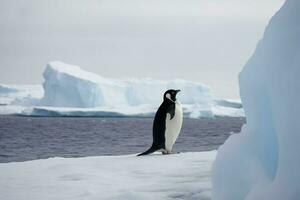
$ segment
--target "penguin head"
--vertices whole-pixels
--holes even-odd
[[[167,90],[164,94],[164,101],[168,100],[169,101],[175,102],[177,100],[176,97],[177,93],[181,91],[179,90],[169,89],[171,90]]]

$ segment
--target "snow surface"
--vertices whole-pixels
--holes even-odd
[[[243,127],[242,132],[231,136],[219,150],[213,168],[213,199],[218,200],[295,200],[300,198],[300,174],[299,170],[300,162],[299,149],[300,137],[299,125],[300,101],[300,28],[299,24],[300,20],[300,0],[287,0],[283,6],[275,15],[271,20],[265,31],[264,37],[259,43],[254,54],[244,68],[240,75],[240,82],[241,96],[247,119],[247,124]]]
[[[231,116],[238,117],[245,116],[240,102],[224,100],[214,100],[213,94],[209,87],[200,83],[182,80],[173,80],[167,81],[155,80],[150,78],[140,79],[109,79],[83,70],[77,66],[71,65],[57,61],[48,63],[44,75],[43,89],[39,86],[16,86],[0,85],[0,114],[11,114],[15,113],[27,115],[44,116],[153,116],[162,101],[163,94],[167,89],[174,88],[183,90],[178,95],[178,99],[183,105],[185,117],[195,118],[221,116]],[[33,94],[29,91],[32,89]]]
[[[69,199],[76,200],[88,199],[103,200],[107,199],[112,200],[123,199],[138,200],[167,199],[206,200],[211,199],[211,165],[215,157],[216,151],[210,152],[186,153],[168,155],[154,154],[149,156],[139,157],[134,155],[118,156],[109,156],[78,158],[54,158],[15,163],[4,163],[0,164],[0,188],[1,200],[22,200],[26,199],[35,200],[61,200]]]

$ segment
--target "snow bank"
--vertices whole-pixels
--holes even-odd
[[[296,0],[288,0],[279,11],[271,20],[265,31],[264,37],[259,43],[254,54],[244,68],[240,75],[240,80],[241,96],[247,119],[247,123],[243,128],[241,134],[232,135],[219,150],[213,169],[213,199],[218,200],[283,200],[292,200],[299,199],[300,195],[300,174],[299,169],[300,163],[299,148],[300,138],[299,129],[300,97],[299,93],[300,89],[300,28],[299,24],[300,18],[300,1]]]
[[[209,200],[211,187],[210,174],[211,165],[216,153],[212,151],[213,152],[186,153],[167,155],[156,154],[144,157],[136,157],[135,155],[121,156],[88,157],[84,158],[53,158],[49,159],[15,163],[4,163],[0,164],[0,188],[1,200],[22,200],[26,199],[35,200],[61,200],[70,199],[75,200],[80,199],[99,200],[136,199],[140,200],[161,199],[190,199]]]

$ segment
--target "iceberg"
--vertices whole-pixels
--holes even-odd
[[[141,200],[160,199],[193,199],[206,200],[210,199],[211,193],[211,181],[210,177],[211,165],[216,153],[214,150],[210,152],[184,153],[165,156],[160,154],[155,154],[145,157],[138,157],[134,155],[114,156],[87,157],[83,158],[54,158],[12,163],[0,163],[0,192],[2,200],[22,200],[26,199],[61,200],[69,199],[76,200],[87,199],[92,200],[96,200],[100,199],[105,200],[137,199]]]
[[[144,104],[159,104],[162,99],[162,95],[167,89],[174,88],[180,88],[184,91],[180,97],[181,102],[184,104],[200,104],[208,108],[212,103],[213,97],[210,88],[202,84],[183,80],[164,81],[149,79],[125,79],[117,80],[105,78],[95,74],[82,70],[80,67],[63,63],[58,61],[54,61],[49,63],[44,73],[44,77],[45,81],[43,85],[45,94],[41,104],[46,106],[65,107],[79,107],[83,108],[94,107],[101,107],[136,106]]]
[[[254,54],[245,66],[240,75],[240,92],[247,120],[247,124],[242,129],[241,133],[230,136],[223,146],[219,148],[217,156],[213,166],[213,174],[212,181],[213,185],[212,194],[213,199],[218,200],[292,200],[299,199],[300,195],[300,175],[299,168],[300,164],[299,147],[300,138],[299,129],[299,117],[300,107],[298,104],[300,100],[300,81],[299,77],[300,73],[300,28],[299,24],[300,18],[300,0],[287,0],[282,7],[273,17],[266,28],[263,38],[258,44]]]
[[[34,86],[25,86],[1,85],[0,92],[0,114],[15,114],[39,116],[99,116],[104,117],[108,116],[121,117],[125,116],[134,117],[149,117],[154,115],[162,100],[162,95],[167,89],[174,88],[179,88],[183,91],[177,96],[183,106],[185,117],[194,118],[206,117],[211,118],[217,116],[229,116],[238,117],[245,116],[240,102],[229,100],[215,100],[211,89],[207,86],[201,83],[177,79],[169,81],[157,80],[149,78],[137,79],[115,79],[105,78],[99,75],[83,70],[79,67],[58,61],[54,61],[48,63],[43,74],[44,78],[44,82],[42,87],[38,85]]]
[[[211,117],[215,116],[214,111],[218,112],[221,105],[214,101],[212,92],[209,87],[200,83],[182,80],[173,80],[169,81],[155,80],[150,78],[138,79],[108,79],[84,70],[77,66],[71,65],[58,61],[53,61],[48,64],[44,74],[45,81],[43,85],[45,94],[39,106],[34,108],[31,113],[32,115],[71,116],[153,116],[157,108],[160,104],[162,100],[162,95],[167,89],[174,88],[179,88],[183,91],[179,98],[184,108],[185,116],[193,118],[206,117]],[[226,115],[226,113],[236,116],[242,116],[241,108],[231,107],[223,112],[219,112],[220,115]]]

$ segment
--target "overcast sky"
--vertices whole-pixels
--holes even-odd
[[[201,82],[210,85],[217,97],[238,98],[238,74],[254,50],[257,42],[262,36],[264,28],[274,13],[280,8],[284,0],[125,0],[4,0],[0,0],[0,83],[30,84],[43,83],[42,73],[48,61],[59,60],[72,64],[78,65],[85,69],[106,77],[151,77],[164,80],[178,78]]]

